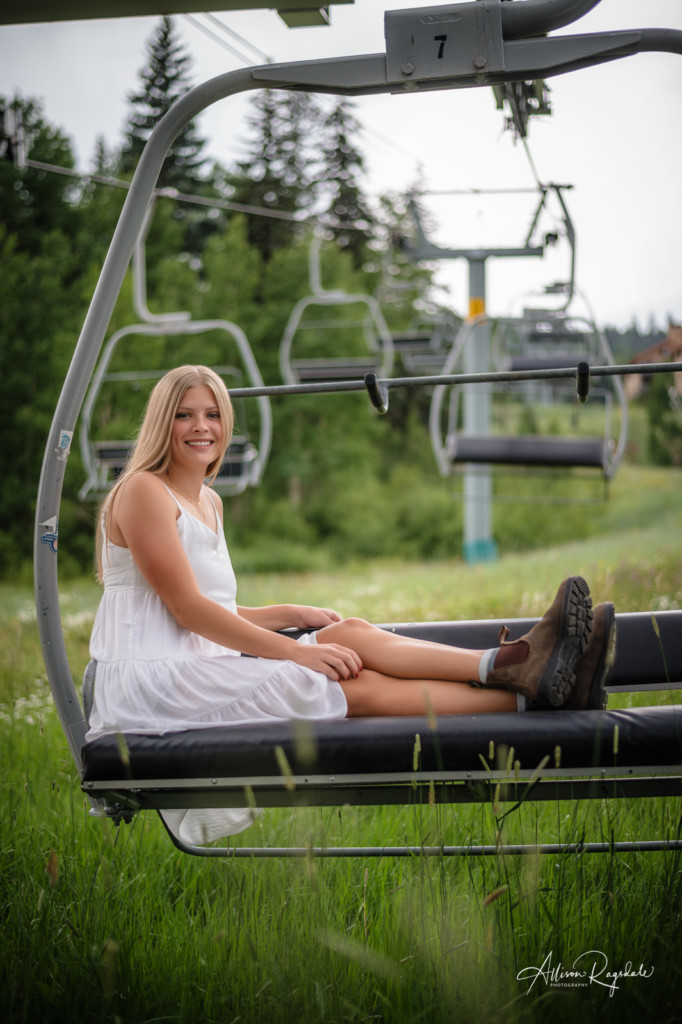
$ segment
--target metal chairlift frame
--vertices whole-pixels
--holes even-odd
[[[93,413],[103,384],[115,381],[135,382],[144,379],[158,379],[166,371],[108,373],[115,349],[121,340],[130,335],[151,337],[188,336],[215,331],[227,333],[235,343],[248,379],[254,387],[263,386],[263,380],[246,334],[237,324],[224,319],[192,320],[190,313],[185,311],[156,314],[150,311],[147,304],[145,242],[154,213],[155,199],[152,198],[145,215],[141,232],[133,250],[132,261],[133,307],[141,322],[124,326],[113,333],[104,346],[83,406],[79,442],[87,479],[79,492],[79,498],[84,501],[90,494],[101,499],[111,486],[109,461],[119,466],[126,461],[130,442],[119,442],[120,459],[117,452],[112,460],[103,457],[96,442],[91,439]],[[246,435],[236,434],[233,439],[234,449],[228,453],[212,486],[219,493],[233,496],[260,483],[268,459],[272,438],[272,416],[269,397],[261,395],[256,398],[259,416],[258,444],[251,443]],[[236,368],[229,366],[213,367],[221,376],[234,378]],[[229,468],[237,468],[238,472],[230,475]],[[104,446],[111,449],[113,442]]]
[[[387,53],[253,68],[229,72],[191,90],[177,102],[159,122],[143,152],[117,226],[58,401],[48,438],[38,491],[35,524],[35,588],[38,626],[48,678],[59,717],[78,773],[84,779],[84,744],[87,725],[73,682],[59,610],[58,563],[58,517],[65,470],[78,416],[97,362],[99,352],[165,156],[180,130],[211,103],[239,92],[270,87],[352,95],[468,87],[545,77],[648,50],[682,53],[682,32],[655,29],[551,37],[545,33],[571,23],[595,5],[595,0],[529,0],[521,4],[486,0],[418,11],[386,12]],[[352,800],[362,788],[364,802],[383,802],[383,798],[411,802],[413,772],[405,780],[368,773],[335,794],[335,778],[328,775],[312,802]],[[680,766],[652,753],[652,763],[617,770],[618,777],[636,784],[643,771],[650,778],[639,785],[642,793],[680,792]],[[661,718],[670,725],[672,739],[680,740],[675,708],[638,709],[663,713],[640,716],[643,723],[654,717],[646,735],[659,738]],[[420,386],[434,383],[434,377],[379,381],[373,380],[373,398],[383,398],[391,386]],[[220,779],[208,777],[192,799],[195,805],[212,793],[220,799]],[[189,806],[190,785],[181,782],[173,787],[169,806]],[[607,786],[581,786],[585,796],[621,795],[618,784]],[[343,391],[365,389],[362,381],[315,386],[315,390]],[[437,779],[437,792],[446,794],[456,775],[466,786],[467,770]],[[124,798],[134,807],[139,783],[123,777]],[[505,727],[514,732],[532,716],[506,716]],[[428,769],[417,781],[421,791],[434,785]],[[489,789],[481,791],[469,786],[469,799],[489,799]],[[679,612],[661,614],[669,617],[679,642]],[[570,772],[558,796],[574,794]],[[609,366],[591,371],[601,376],[623,371]],[[527,780],[530,787],[544,769],[539,765]],[[293,393],[286,387],[266,390],[268,394]],[[602,717],[577,713],[586,724]],[[160,807],[164,802],[163,793],[152,783]],[[454,17],[458,19],[455,38],[448,28]],[[399,723],[408,736],[415,722]],[[553,377],[570,376],[573,372],[552,371]],[[246,392],[255,396],[266,389],[253,388]],[[568,724],[568,713],[556,719]],[[83,782],[86,793],[96,788]],[[435,32],[442,38],[434,45]]]
[[[377,301],[373,296],[361,293],[352,294],[340,289],[327,289],[323,287],[321,275],[321,250],[324,239],[323,231],[316,230],[310,242],[308,260],[311,294],[298,300],[291,313],[281,340],[279,355],[280,372],[284,381],[290,385],[312,376],[317,379],[334,379],[340,372],[346,379],[349,375],[355,377],[371,370],[382,376],[389,376],[393,367],[393,340]],[[369,360],[356,356],[341,357],[337,356],[292,361],[292,348],[294,337],[298,331],[311,328],[322,330],[331,330],[340,326],[349,326],[348,322],[328,321],[305,324],[303,317],[307,309],[314,307],[364,305],[367,309],[365,319],[349,325],[361,328],[369,349],[374,354]]]
[[[382,312],[386,307],[388,296],[413,294],[413,301],[419,300],[426,308],[420,311],[415,310],[409,326],[399,330],[389,328],[392,337],[395,360],[402,364],[404,370],[409,373],[434,372],[441,368],[448,350],[455,338],[460,319],[454,312],[419,297],[419,282],[387,277],[386,265],[389,254],[385,253],[382,259],[382,276],[374,296]],[[371,332],[374,326],[371,322],[368,326]]]
[[[493,327],[491,340],[492,360],[495,365],[509,369],[538,368],[556,366],[575,365],[582,360],[596,366],[601,357],[607,359],[610,350],[602,352],[600,333],[595,323],[585,317],[569,315],[565,310],[546,310],[532,308],[524,310],[523,316],[496,318]]]

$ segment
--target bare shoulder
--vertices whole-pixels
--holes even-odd
[[[148,471],[141,471],[133,474],[124,481],[119,488],[118,497],[126,503],[136,503],[142,501],[162,502],[164,506],[174,507],[174,501],[159,476]]]
[[[133,474],[122,483],[116,493],[111,512],[110,524],[115,533],[119,527],[125,534],[134,520],[158,524],[159,520],[174,521],[178,515],[177,505],[158,476],[148,471],[143,471]],[[142,509],[145,516],[139,516]]]

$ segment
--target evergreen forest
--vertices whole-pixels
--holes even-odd
[[[391,330],[405,330],[417,317],[437,312],[429,270],[409,264],[400,244],[407,218],[405,197],[389,194],[370,199],[363,190],[364,159],[358,145],[359,127],[350,101],[263,89],[252,99],[243,158],[233,167],[223,167],[205,158],[206,143],[193,123],[181,133],[165,163],[145,248],[146,298],[150,312],[187,311],[194,320],[226,319],[245,330],[265,384],[281,384],[278,347],[294,302],[311,292],[308,261],[313,224],[325,225],[320,267],[323,285],[350,293],[387,295],[385,314]],[[16,160],[6,136],[0,148],[0,386],[10,442],[1,448],[0,572],[5,579],[25,579],[32,556],[36,489],[47,435],[57,398],[139,155],[156,122],[191,85],[191,61],[177,41],[172,18],[162,18],[148,44],[148,62],[128,97],[129,111],[122,147],[116,152],[99,140],[88,176],[76,173],[71,143],[64,130],[47,122],[38,100],[0,96],[0,121],[4,129],[8,112],[22,115],[28,160]],[[458,557],[461,544],[461,509],[450,480],[440,479],[429,447],[427,391],[393,391],[389,415],[379,418],[363,394],[273,399],[273,445],[261,485],[228,500],[226,527],[238,570],[297,570],[372,557],[427,559]],[[101,439],[132,439],[153,379],[129,377],[188,362],[234,366],[234,384],[248,383],[230,339],[219,330],[191,337],[127,335],[110,369],[128,377],[102,391],[91,427]],[[61,572],[74,575],[91,571],[95,498],[79,499],[85,473],[76,436],[67,468],[59,529]],[[502,550],[549,543],[568,519],[530,504],[496,519],[496,541]],[[645,334],[635,328],[609,332],[617,360],[623,361],[662,335],[653,327]],[[354,310],[358,323],[318,327],[318,334],[347,346],[364,345],[362,317]],[[130,274],[117,304],[108,333],[136,322]],[[254,409],[247,400],[236,408],[240,433],[257,432]],[[571,534],[589,529],[589,515],[572,512]],[[386,290],[387,279],[401,286]]]

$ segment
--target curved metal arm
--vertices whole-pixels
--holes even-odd
[[[153,324],[167,323],[173,321],[188,321],[191,315],[188,311],[168,312],[160,314],[155,314],[150,311],[147,304],[146,269],[146,240],[153,216],[156,199],[152,198],[148,207],[140,234],[134,249],[132,259],[132,282],[133,308],[144,323]]]

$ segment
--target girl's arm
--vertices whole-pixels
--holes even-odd
[[[336,622],[342,621],[342,617],[331,609],[291,604],[266,606],[258,608],[245,607],[239,606],[238,611],[240,615],[249,621],[263,628],[275,631],[290,628],[302,629],[307,628],[314,628],[318,629]]]
[[[275,631],[291,628],[299,629],[312,628],[319,629],[331,624],[343,620],[341,616],[332,609],[290,604],[274,605],[255,608],[242,606],[238,608],[239,615],[254,624],[268,630]],[[217,508],[221,524],[223,520],[223,507],[222,500],[216,491],[211,491],[215,507]]]
[[[360,660],[351,649],[332,644],[308,647],[229,610],[202,595],[177,530],[177,506],[158,477],[151,473],[143,472],[134,475],[119,489],[109,522],[116,544],[121,539],[129,549],[141,573],[160,597],[178,624],[183,628],[229,648],[259,657],[290,660],[322,672],[335,679],[356,676],[362,668]],[[261,620],[268,621],[267,609]]]

